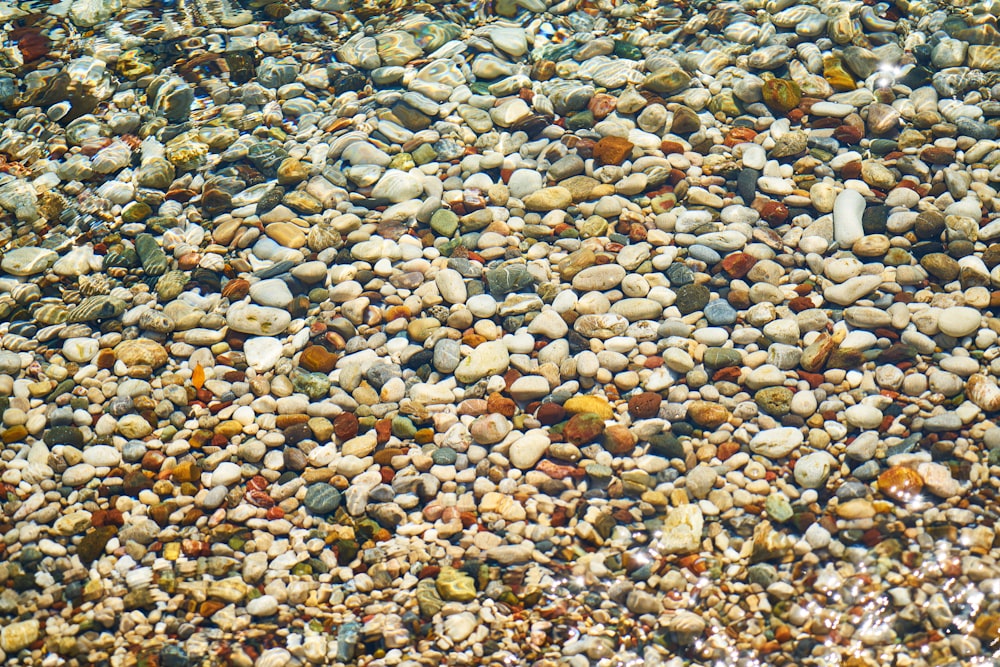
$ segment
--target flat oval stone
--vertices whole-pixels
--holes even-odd
[[[804,436],[798,428],[790,427],[780,427],[763,431],[754,436],[749,443],[750,450],[754,453],[774,459],[787,456],[804,442]]]
[[[291,322],[291,315],[286,311],[270,307],[257,306],[252,304],[239,303],[231,306],[226,316],[227,323],[232,330],[253,335],[275,335],[284,332]]]
[[[0,264],[0,269],[12,275],[19,276],[26,276],[38,274],[50,268],[58,260],[58,255],[54,251],[42,248],[28,247],[24,247],[11,250],[4,254]]]
[[[942,333],[957,338],[970,335],[979,329],[982,321],[982,315],[977,309],[963,306],[955,306],[944,309],[940,314],[938,320],[938,326]]]
[[[308,487],[303,503],[310,512],[321,515],[331,513],[339,507],[342,499],[342,495],[336,487],[326,483],[317,483]]]

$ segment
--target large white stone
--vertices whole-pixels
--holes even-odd
[[[831,286],[825,289],[823,295],[826,300],[841,306],[848,306],[875,290],[882,282],[882,277],[878,275],[861,275],[848,279],[843,283]]]
[[[76,337],[65,340],[62,349],[63,355],[68,360],[77,363],[86,363],[92,360],[97,354],[99,350],[99,343],[97,339],[82,337]]]
[[[293,299],[293,295],[285,282],[276,278],[259,281],[249,287],[249,295],[254,302],[262,306],[281,308],[287,308]]]
[[[849,248],[865,234],[862,223],[862,216],[866,207],[865,199],[857,190],[845,189],[838,194],[834,204],[833,215],[834,240],[843,248]]]
[[[659,544],[659,551],[664,554],[683,554],[695,552],[700,550],[704,522],[701,508],[696,504],[692,503],[673,508],[669,511],[663,524],[662,533]]]
[[[238,482],[242,479],[241,467],[234,463],[226,461],[219,464],[212,473],[211,478],[211,486],[229,486]]]
[[[488,341],[476,347],[468,357],[464,358],[456,369],[454,375],[457,380],[464,383],[472,383],[487,376],[501,374],[508,369],[510,358],[504,341]]]
[[[254,335],[274,335],[282,333],[287,328],[291,321],[291,315],[286,311],[275,308],[261,306],[245,303],[238,303],[231,306],[227,313],[227,322],[230,328],[238,332]]]
[[[278,611],[278,602],[276,598],[270,595],[263,595],[248,602],[246,606],[247,613],[253,616],[270,616],[274,614]]]
[[[43,272],[51,267],[59,257],[53,250],[31,247],[23,247],[11,250],[5,253],[0,261],[0,269],[7,273],[17,276],[28,276]]]
[[[411,174],[397,169],[389,169],[382,176],[372,190],[372,197],[378,199],[385,199],[393,203],[398,203],[419,197],[423,192],[423,184],[421,180]]]
[[[941,311],[938,322],[938,326],[941,332],[953,337],[958,338],[970,335],[979,329],[982,321],[982,316],[980,311],[974,308],[962,306],[953,306]]]
[[[550,445],[550,440],[546,432],[541,429],[534,429],[529,431],[522,437],[514,441],[509,450],[508,457],[512,465],[517,468],[523,470],[531,469],[544,455]]]
[[[803,443],[804,437],[799,429],[792,427],[779,427],[760,432],[751,439],[749,447],[752,452],[771,458],[781,458],[789,454]]]
[[[82,456],[83,462],[90,465],[98,467],[115,467],[119,465],[122,459],[121,454],[115,446],[107,445],[93,445],[84,449]]]
[[[467,289],[462,276],[459,272],[453,269],[443,269],[436,274],[435,279],[435,283],[442,298],[447,302],[453,304],[464,304],[467,298]]]
[[[248,365],[258,372],[265,372],[271,370],[282,356],[282,343],[276,338],[268,336],[248,338],[244,344],[244,352]]]

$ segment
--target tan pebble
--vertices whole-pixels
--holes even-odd
[[[850,500],[846,502],[838,504],[836,511],[838,517],[844,519],[852,520],[870,518],[874,517],[875,510],[870,500],[858,498]]]

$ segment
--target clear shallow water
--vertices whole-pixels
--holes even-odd
[[[0,398],[2,402],[0,656],[10,665],[526,664],[531,665],[990,665],[1000,660],[1000,579],[994,547],[998,436],[997,212],[1000,37],[994,4],[797,2],[684,3],[561,2],[393,3],[86,0],[2,5],[0,223]]]

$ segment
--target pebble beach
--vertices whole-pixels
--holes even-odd
[[[1000,74],[1000,2],[865,0],[359,2],[355,0],[35,0],[0,4],[0,664],[12,667],[306,667],[311,665],[549,667],[968,667],[1000,664]]]

